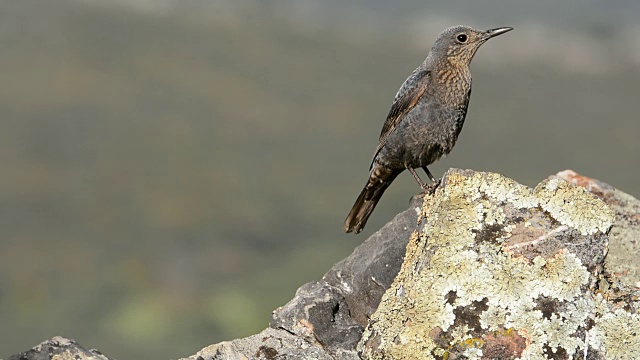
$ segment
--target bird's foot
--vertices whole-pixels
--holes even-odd
[[[426,196],[430,196],[434,194],[436,190],[440,185],[441,183],[441,179],[437,179],[437,180],[429,184],[423,185],[422,187],[423,191],[419,194],[414,195],[411,199],[412,200],[423,198]]]
[[[436,189],[440,186],[442,179],[434,179],[434,181],[432,183],[424,185],[422,188],[423,188],[425,194],[429,194],[430,195],[434,194]]]

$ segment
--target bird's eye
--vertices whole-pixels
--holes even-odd
[[[457,35],[456,39],[461,43],[462,43],[466,42],[468,38],[466,34],[461,34]]]

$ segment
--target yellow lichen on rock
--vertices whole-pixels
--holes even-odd
[[[541,358],[560,351],[571,357],[586,346],[584,340],[576,335],[586,332],[586,319],[593,313],[591,300],[584,296],[595,275],[588,270],[579,256],[567,250],[557,238],[561,234],[601,235],[609,231],[614,215],[602,201],[562,180],[553,178],[540,184],[534,191],[500,175],[453,170],[445,176],[444,184],[430,197],[425,198],[419,231],[410,241],[402,268],[391,287],[382,298],[378,311],[374,313],[358,348],[367,359],[427,359],[444,358],[455,352],[470,359],[491,358]],[[508,238],[515,227],[521,232],[519,236],[530,236],[535,239],[522,247],[543,242],[545,256],[504,251],[500,238]],[[542,221],[544,211],[563,227]],[[606,239],[602,241],[596,254],[605,254]],[[541,233],[540,226],[552,227]],[[496,336],[501,331],[510,335]]]
[[[601,296],[598,296],[596,300],[599,304],[595,318],[595,326],[588,332],[589,345],[595,349],[602,350],[605,354],[607,359],[630,359],[628,360],[640,358],[640,315],[637,313],[632,314],[621,309],[613,311],[610,310]]]
[[[558,177],[552,177],[540,183],[534,190],[534,193],[539,202],[541,207],[551,215],[556,220],[564,225],[570,226],[578,230],[584,235],[600,232],[606,233],[611,227],[615,219],[614,212],[600,199],[583,188],[572,184]]]

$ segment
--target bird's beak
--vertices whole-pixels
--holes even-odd
[[[483,37],[487,40],[490,38],[503,34],[512,30],[514,29],[511,27],[502,27],[498,28],[492,29],[486,31]]]

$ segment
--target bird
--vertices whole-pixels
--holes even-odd
[[[426,58],[409,76],[398,90],[381,131],[379,142],[371,162],[368,179],[346,219],[343,226],[344,233],[360,233],[384,192],[399,174],[408,169],[421,188],[426,190],[428,186],[423,183],[415,169],[422,168],[433,184],[436,180],[427,167],[452,151],[463,126],[470,98],[472,81],[470,70],[470,64],[478,48],[490,39],[514,29],[510,27],[501,27],[488,30],[477,30],[469,26],[459,25],[446,29],[438,36]]]

